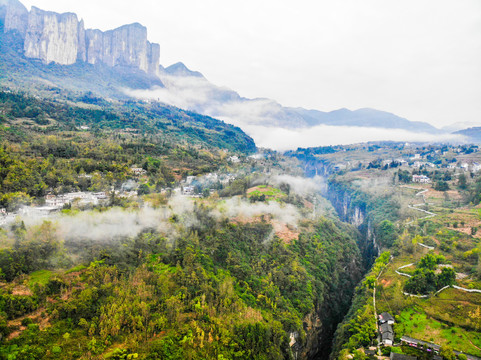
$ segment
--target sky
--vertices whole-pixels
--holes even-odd
[[[212,0],[138,0],[134,1],[110,0],[23,0],[24,5],[60,12],[74,12],[83,19],[87,28],[111,29],[128,23],[139,22],[148,28],[149,40],[161,44],[161,64],[166,66],[181,60],[190,68],[201,72],[214,84],[231,88],[245,97],[274,99],[283,105],[328,111],[343,108],[355,109],[368,107],[391,112],[414,121],[424,121],[438,127],[458,122],[481,124],[481,0],[296,0],[244,0],[240,1]]]

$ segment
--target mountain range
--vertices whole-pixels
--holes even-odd
[[[445,134],[451,131],[441,130],[425,122],[415,122],[388,112],[367,108],[355,110],[343,109],[327,112],[310,109],[285,107],[273,100],[264,98],[248,99],[229,89],[212,84],[199,72],[190,70],[180,62],[165,68],[160,63],[160,45],[147,41],[147,28],[137,23],[126,25],[104,32],[94,29],[85,29],[83,21],[78,19],[76,14],[71,13],[59,14],[34,7],[29,11],[17,0],[0,0],[0,84],[8,88],[29,89],[56,96],[61,96],[61,89],[77,92],[93,92],[99,96],[116,99],[133,97],[154,99],[164,103],[217,118],[241,126],[259,126],[291,129],[308,128],[320,125],[390,129],[401,129],[413,133]]]
[[[410,121],[391,113],[368,108],[359,109],[353,111],[345,108],[329,112],[301,108],[285,107],[273,100],[263,98],[253,99],[244,98],[234,91],[210,83],[201,73],[189,70],[183,63],[179,62],[161,71],[160,77],[168,93],[169,100],[188,107],[191,110],[222,118],[229,118],[241,111],[244,122],[254,125],[262,121],[263,126],[279,126],[289,128],[310,127],[320,125],[374,127],[433,133],[440,133],[440,130],[427,123]],[[152,91],[152,98],[157,94],[166,95],[165,91]],[[192,89],[196,90],[195,94],[191,94]],[[148,95],[140,91],[140,95]]]

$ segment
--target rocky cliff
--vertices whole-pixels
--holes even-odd
[[[120,66],[137,68],[147,73],[157,75],[159,70],[160,45],[150,43],[147,39],[147,28],[137,23],[122,26],[116,29],[104,32],[90,29],[85,30],[83,21],[78,19],[76,14],[70,13],[61,14],[42,10],[32,6],[30,13],[18,0],[0,0],[0,19],[3,23],[5,32],[17,31],[24,40],[24,55],[29,58],[42,60],[45,64],[54,63],[65,65],[71,65],[79,61],[94,64],[102,63],[111,67]]]
[[[23,4],[16,0],[0,0],[0,21],[4,22],[5,29],[14,30],[19,32],[23,37],[25,36],[28,20],[28,11]]]
[[[86,44],[86,60],[91,64],[102,62],[112,67],[118,65],[129,66],[133,66],[146,72],[153,73],[158,72],[160,53],[160,45],[147,42],[147,28],[137,23],[129,25],[125,25],[116,29],[105,32],[98,30],[86,30],[85,34]]]

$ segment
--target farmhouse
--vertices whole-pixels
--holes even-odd
[[[378,315],[379,322],[380,324],[387,323],[391,325],[394,324],[395,320],[393,316],[386,312],[384,312]]]
[[[394,334],[393,329],[391,325],[387,323],[384,323],[379,326],[379,331],[381,336],[381,340],[384,345],[388,346],[392,346],[394,338]]]
[[[432,180],[428,177],[424,175],[413,175],[412,180],[412,182],[419,183],[430,183],[431,181]]]
[[[379,332],[381,336],[381,340],[384,345],[388,346],[392,346],[394,339],[394,332],[392,326],[393,325],[395,321],[393,317],[393,316],[386,312],[382,312],[378,317],[379,323]]]

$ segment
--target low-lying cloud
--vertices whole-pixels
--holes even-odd
[[[281,151],[292,149],[334,145],[341,145],[366,142],[371,141],[396,141],[419,142],[440,142],[445,141],[458,142],[462,142],[464,138],[462,136],[449,134],[441,134],[416,133],[399,129],[388,129],[364,127],[355,127],[333,126],[321,125],[310,128],[292,129],[247,125],[242,129],[253,138],[257,146],[261,147],[270,148]]]
[[[258,146],[281,151],[293,149],[300,147],[312,147],[334,145],[341,145],[374,141],[436,142],[442,141],[463,142],[464,138],[460,135],[419,133],[398,129],[321,125],[310,127],[302,117],[294,111],[284,108],[275,101],[268,99],[248,99],[242,98],[236,93],[228,89],[215,86],[202,77],[185,76],[187,77],[172,76],[163,74],[161,78],[166,88],[155,88],[148,90],[126,90],[127,94],[134,97],[154,100],[214,117],[240,127],[253,138]]]
[[[146,230],[153,229],[163,234],[169,239],[174,240],[182,231],[205,226],[199,218],[197,213],[199,209],[195,199],[178,195],[170,199],[167,205],[157,208],[153,208],[147,205],[139,209],[132,209],[112,208],[105,211],[85,211],[70,215],[56,213],[45,216],[35,215],[31,211],[25,215],[20,215],[18,220],[23,221],[28,227],[38,225],[44,221],[50,221],[54,223],[59,235],[62,239],[77,241],[87,240],[102,243],[108,243],[120,238],[133,237]],[[225,219],[242,218],[252,218],[267,215],[277,222],[296,227],[301,215],[296,207],[290,204],[281,204],[275,201],[251,203],[245,199],[236,197],[219,202],[213,206],[209,206],[203,209],[207,215],[218,221]],[[285,180],[290,182],[295,189],[294,183],[301,184],[301,180],[293,177]],[[178,218],[178,222],[172,220],[174,215]]]
[[[240,198],[230,198],[223,203],[219,208],[213,211],[213,214],[218,217],[237,218],[235,217],[250,218],[265,215],[270,215],[273,219],[291,226],[296,226],[301,216],[297,208],[290,204],[281,204],[275,201],[267,202],[261,202],[251,203]]]
[[[317,176],[313,178],[307,178],[296,176],[288,175],[284,174],[273,177],[270,182],[275,186],[279,186],[284,183],[290,185],[290,191],[302,196],[307,196],[305,195],[311,194],[322,191],[326,185],[324,179]]]

